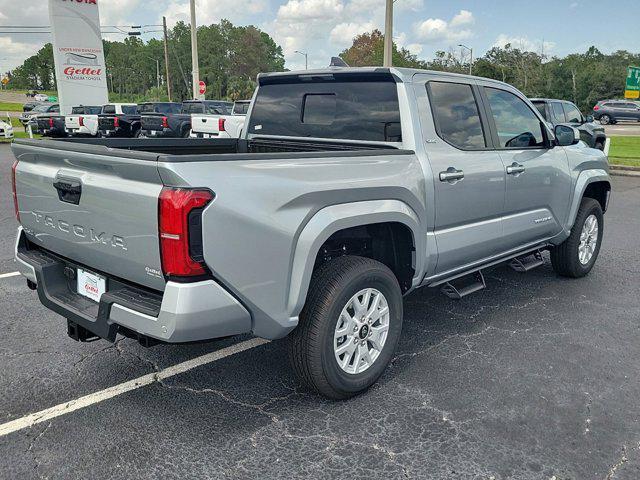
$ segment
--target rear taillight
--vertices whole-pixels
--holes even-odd
[[[593,109],[594,111],[598,111],[600,108],[600,107],[596,105]]]
[[[218,121],[218,130],[221,131],[225,131],[225,119],[223,118],[219,118]]]
[[[113,121],[114,127],[119,127],[119,118],[115,116]]]
[[[12,193],[16,218],[20,223],[20,216],[19,212],[17,195],[16,182],[16,171],[18,164],[18,160],[15,160],[12,166]]]
[[[84,126],[84,119],[81,115],[78,120],[79,124],[80,127]]]
[[[168,117],[164,116],[162,118],[162,127],[165,128],[169,128],[168,119]]]
[[[54,121],[52,117],[50,118],[49,119],[49,127],[52,128],[54,127]]]
[[[192,189],[165,187],[161,192],[159,198],[159,229],[161,260],[163,273],[168,276],[186,277],[203,275],[207,273],[206,267],[204,263],[202,237],[202,211],[214,198],[214,194],[208,189]]]

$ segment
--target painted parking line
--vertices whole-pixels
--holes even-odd
[[[0,274],[0,279],[13,277],[21,275],[20,272],[12,272],[10,273]]]
[[[125,393],[186,372],[193,369],[259,346],[268,343],[267,339],[254,338],[239,343],[166,368],[108,388],[55,406],[0,425],[0,437],[38,424],[107,400]]]

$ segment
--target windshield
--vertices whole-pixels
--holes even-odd
[[[399,104],[396,83],[390,74],[379,74],[353,75],[336,73],[317,77],[300,76],[269,79],[270,83],[260,86],[251,115],[248,133],[256,135],[268,135],[390,142],[402,142]]]

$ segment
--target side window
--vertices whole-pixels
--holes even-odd
[[[543,148],[545,144],[541,121],[524,101],[512,93],[499,89],[484,87],[497,130],[500,147],[521,149],[530,148]]]
[[[486,147],[486,142],[480,118],[478,105],[470,85],[444,82],[429,82],[427,86],[436,128],[439,136],[448,143],[458,148],[467,150],[482,149]]]
[[[558,122],[563,123],[567,121],[565,117],[565,113],[563,109],[562,104],[559,102],[553,102],[551,103],[552,107],[553,115],[557,123]]]
[[[567,119],[567,122],[574,123],[582,123],[583,118],[581,113],[575,105],[568,103],[564,103],[564,107]]]

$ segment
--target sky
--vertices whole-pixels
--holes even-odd
[[[602,0],[494,0],[396,0],[394,7],[394,41],[424,59],[431,59],[436,51],[453,49],[459,55],[463,55],[458,45],[462,43],[474,49],[475,56],[482,55],[495,45],[504,46],[507,42],[517,47],[558,56],[585,51],[593,44],[605,53],[621,49],[638,51],[640,46],[638,39],[640,6],[637,0],[616,0],[610,15],[601,16],[603,5]],[[237,25],[254,25],[270,34],[284,50],[287,69],[304,69],[304,57],[295,51],[308,52],[309,67],[323,67],[328,65],[330,58],[349,46],[355,35],[377,28],[383,30],[385,0],[196,0],[197,24],[210,24],[225,18]],[[189,21],[189,0],[98,0],[102,25],[159,25],[165,15],[170,26],[180,20]],[[47,0],[0,0],[0,32],[5,25],[36,26],[49,25]],[[48,34],[18,34],[8,35],[0,33],[0,71],[5,71],[18,65],[51,39]],[[121,34],[105,34],[104,38],[111,40],[123,39]],[[161,35],[157,31],[143,34],[143,39]],[[603,28],[615,18],[615,28]],[[148,26],[144,30],[157,30],[158,27]],[[623,12],[637,12],[627,16]]]

